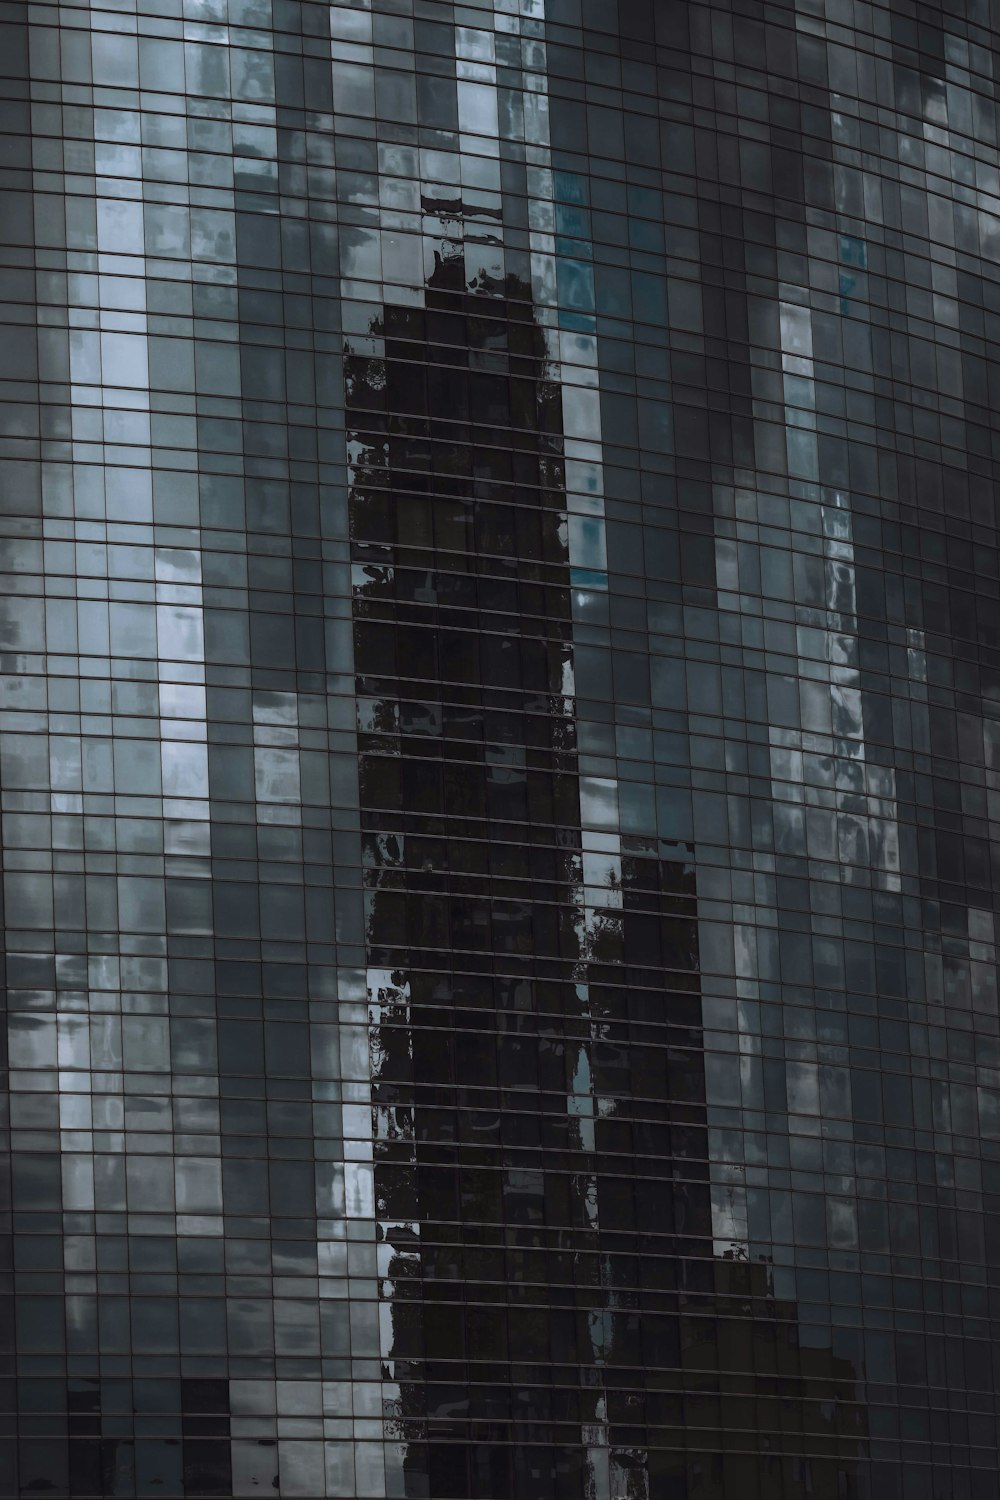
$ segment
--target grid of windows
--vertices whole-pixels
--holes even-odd
[[[994,1500],[1000,1460],[993,1295],[1000,1287],[1000,1045],[995,942],[1000,754],[1000,563],[996,510],[1000,185],[996,6],[889,0],[8,0],[1,6],[0,851],[10,1146],[5,1219],[0,1496],[313,1496],[477,1500]]]

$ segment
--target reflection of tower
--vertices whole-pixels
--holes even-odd
[[[661,1397],[671,1416],[658,1436],[665,1445],[689,1452],[669,1459],[660,1473],[671,1475],[666,1488],[651,1488],[650,1496],[678,1494],[688,1500],[723,1500],[732,1495],[760,1500],[779,1495],[794,1500],[858,1500],[870,1492],[859,1476],[859,1466],[868,1456],[868,1420],[858,1381],[860,1361],[846,1339],[843,1353],[801,1343],[799,1305],[774,1297],[768,1267],[727,1259],[714,1261],[714,1294],[682,1301],[680,1316],[681,1395]]]
[[[367,885],[366,929],[383,1396],[397,1441],[399,1492],[415,1496],[590,1495],[595,1500],[721,1494],[722,1475],[761,1461],[723,1439],[724,1403],[761,1360],[781,1389],[769,1438],[775,1464],[800,1462],[803,1433],[814,1435],[812,1469],[788,1493],[851,1494],[848,1477],[856,1447],[838,1457],[835,1417],[807,1414],[831,1399],[849,1405],[848,1366],[794,1353],[796,1325],[766,1298],[763,1272],[713,1261],[694,879],[687,848],[623,840],[620,879],[582,920],[583,866],[575,725],[564,689],[573,663],[558,388],[548,375],[526,288],[514,280],[469,291],[439,263],[421,308],[388,306],[376,334],[383,354],[348,358],[348,425],[355,465],[351,505],[361,798]]]
[[[585,1205],[570,1203],[571,1173],[545,1173],[549,1146],[569,1168],[565,1022],[573,1014],[577,924],[567,896],[579,883],[580,843],[573,726],[562,694],[571,632],[557,386],[544,378],[542,341],[525,290],[513,282],[487,296],[468,296],[440,266],[428,287],[426,310],[386,308],[385,359],[348,362],[349,421],[359,457],[352,512],[354,553],[362,581],[356,595],[356,663],[361,713],[361,789],[369,888],[367,924],[381,1286],[392,1307],[382,1335],[386,1379],[396,1383],[408,1492],[443,1495],[528,1492],[555,1459],[547,1432],[553,1360],[562,1363],[567,1381],[579,1357],[574,1301],[553,1308],[553,1284],[572,1285],[573,1225],[590,1242]],[[511,430],[504,451],[490,446],[497,426]]]

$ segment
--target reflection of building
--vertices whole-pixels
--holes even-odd
[[[10,1169],[0,1496],[328,1496],[353,1500],[985,1500],[997,1486],[995,1158],[1000,1140],[1000,1052],[995,955],[997,206],[996,20],[981,7],[647,0],[303,0],[25,6],[14,0],[3,32],[3,364],[0,370],[0,797]]]
[[[680,1375],[668,1400],[674,1421],[665,1433],[667,1452],[658,1471],[693,1497],[789,1495],[851,1500],[865,1493],[862,1478],[870,1450],[867,1412],[857,1359],[801,1343],[797,1305],[775,1299],[765,1267],[724,1260],[715,1263],[715,1295],[686,1296],[680,1316],[681,1346]]]
[[[798,1346],[794,1308],[769,1297],[764,1267],[712,1262],[695,889],[688,851],[625,846],[617,880],[584,912],[576,728],[561,693],[573,652],[559,410],[527,290],[516,282],[466,292],[460,276],[438,266],[421,309],[386,307],[374,329],[380,353],[348,359],[348,426],[355,462],[350,518],[356,585],[355,663],[364,730],[359,742],[374,1113],[374,1190],[388,1327],[383,1373],[397,1419],[407,1493],[440,1496],[563,1493],[647,1497],[668,1481],[713,1496],[761,1463],[788,1478],[787,1494],[850,1495],[862,1430],[850,1364]],[[493,447],[495,428],[513,431],[513,451]]]

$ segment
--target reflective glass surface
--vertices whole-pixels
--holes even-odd
[[[8,1123],[3,1155],[0,1497],[332,1497],[361,1500],[996,1500],[1000,1412],[1000,1044],[995,937],[1000,877],[1000,432],[1000,13],[986,0],[948,6],[897,0],[7,0],[0,24],[0,857]]]

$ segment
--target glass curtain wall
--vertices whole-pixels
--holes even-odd
[[[1000,1268],[1000,1051],[995,942],[1000,603],[995,486],[1000,286],[997,17],[984,0],[953,8],[886,0],[114,0],[8,4],[3,7],[0,434],[0,852],[7,1063],[0,1497],[313,1496],[482,1500],[993,1500],[1000,1463],[993,1299]]]

